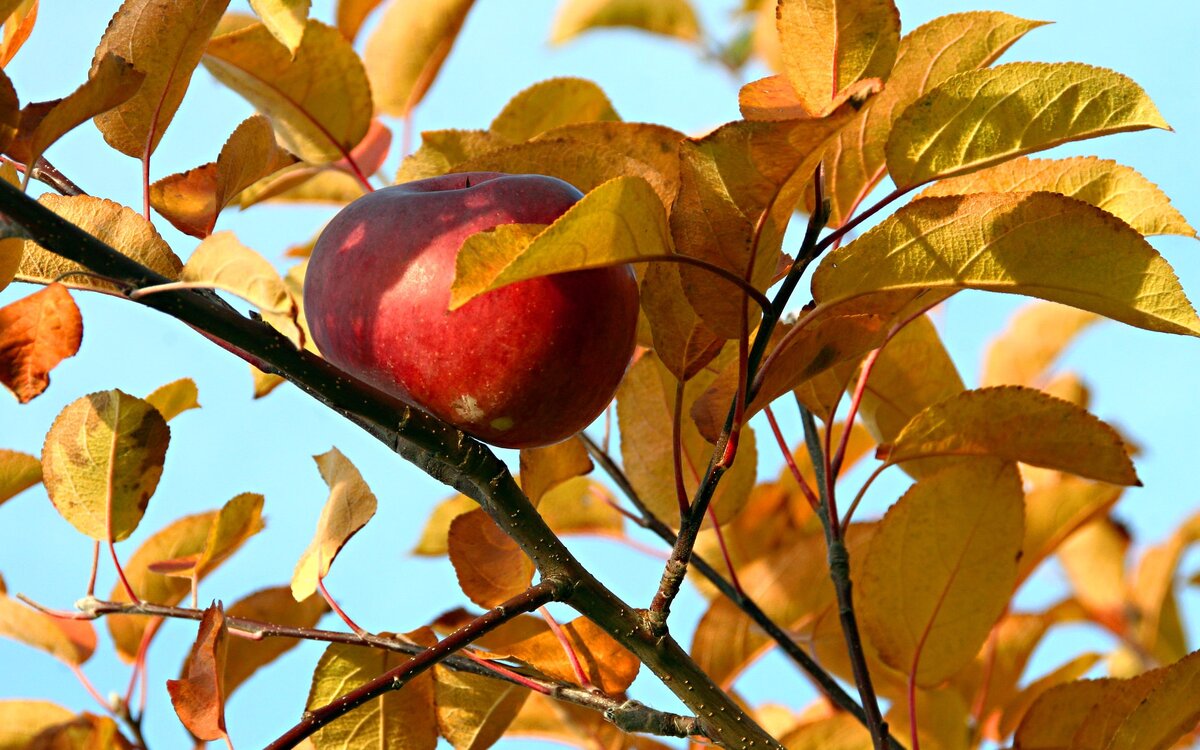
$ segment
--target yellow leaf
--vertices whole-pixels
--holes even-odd
[[[883,91],[865,104],[855,120],[844,128],[827,147],[823,163],[824,193],[831,203],[830,225],[841,225],[886,173],[884,147],[893,123],[912,102],[953,75],[990,64],[1023,35],[1042,24],[999,12],[968,12],[942,16],[919,27],[901,39],[895,64]]]
[[[407,117],[424,97],[450,52],[467,15],[473,4],[473,0],[410,0],[406,2],[393,2],[387,7],[367,42],[364,57],[376,108],[382,113],[398,117]]]
[[[1106,69],[1075,63],[1046,63],[1020,62],[956,75],[911,104],[895,122],[885,148],[888,171],[898,188],[912,188],[934,179],[962,174],[1070,141],[1147,128],[1170,129],[1144,91],[1127,77]]]
[[[859,622],[886,664],[911,676],[921,687],[934,687],[971,661],[1006,607],[1013,592],[1023,532],[1023,497],[1020,480],[1014,465],[992,460],[951,465],[915,484],[886,514],[863,562],[858,603]]]
[[[271,34],[295,55],[304,36],[310,7],[310,0],[250,0],[251,7]]]
[[[39,197],[38,202],[125,255],[170,279],[176,279],[183,265],[150,222],[130,208],[108,200],[85,195],[67,197],[46,193]],[[109,291],[118,289],[112,284],[78,272],[84,270],[82,266],[44,249],[31,241],[26,241],[20,267],[16,275],[19,280],[47,284],[68,273],[60,282],[67,287]]]
[[[780,0],[777,9],[777,24],[781,46],[784,73],[805,110],[812,115],[823,115],[836,96],[854,83],[867,78],[886,79],[896,59],[900,35],[900,17],[893,0]]]
[[[806,723],[794,730],[780,737],[780,741],[790,750],[867,750],[872,747],[870,735],[861,722],[847,712],[839,712],[822,720]],[[892,736],[898,736],[894,731]]]
[[[296,158],[277,145],[269,120],[261,115],[255,115],[239,124],[224,145],[216,162],[211,162],[183,173],[171,175],[152,184],[150,188],[150,204],[178,229],[193,236],[203,238],[210,234],[222,209],[254,183],[295,163]]]
[[[622,694],[636,677],[640,664],[637,658],[591,621],[581,617],[561,626],[566,639],[570,643],[583,671],[597,688],[609,694]],[[525,617],[496,630],[479,644],[489,651],[499,655],[505,655],[526,662],[551,677],[574,683],[577,678],[562,643],[545,622],[531,617]]]
[[[652,33],[678,38],[687,41],[696,41],[700,35],[699,21],[688,0],[564,0],[559,7],[551,28],[550,39],[553,44],[561,44],[587,30],[603,27],[631,27]]]
[[[186,660],[183,674],[179,680],[168,680],[166,685],[173,706],[179,719],[194,737],[204,740],[215,740],[227,737],[225,728],[224,703],[226,696],[224,674],[227,655],[228,633],[222,606],[218,601],[205,610],[199,625],[198,635]]]
[[[1190,547],[1200,541],[1200,514],[1196,514],[1179,525],[1166,541],[1147,550],[1140,560],[1130,583],[1131,597],[1141,617],[1136,617],[1134,630],[1137,640],[1146,652],[1152,654],[1162,662],[1167,662],[1180,658],[1186,651],[1186,637],[1180,624],[1175,591],[1175,580],[1179,573],[1179,566]]]
[[[45,391],[50,381],[49,372],[63,360],[76,354],[81,344],[83,327],[80,311],[64,286],[60,284],[52,284],[46,288],[0,308],[0,381],[15,394],[19,402],[26,403]]]
[[[110,53],[118,54],[146,76],[136,93],[119,106],[97,115],[95,122],[109,145],[128,156],[142,158],[153,153],[182,100],[211,35],[228,4],[228,0],[183,0],[166,5],[152,0],[125,0],[110,22],[96,50],[92,65],[92,76],[96,75]]]
[[[434,698],[434,674],[427,672],[411,679],[401,690],[388,692],[329,723],[312,736],[313,745],[320,750],[366,750],[370,748],[404,748],[408,750],[435,750],[438,734]],[[359,646],[332,644],[323,653],[314,672],[306,706],[310,710],[326,705],[383,673],[408,662],[412,657],[405,654]],[[408,634],[407,638],[426,646],[432,646],[436,640],[427,628]]]
[[[329,487],[330,493],[322,511],[313,540],[300,558],[294,572],[291,587],[292,594],[296,601],[302,601],[314,593],[320,580],[326,576],[335,558],[341,549],[374,515],[378,502],[355,466],[334,447],[328,452],[314,457],[323,479]]]
[[[1119,485],[1140,485],[1125,445],[1116,431],[1080,407],[1034,389],[1018,386],[1002,386],[964,392],[928,407],[914,417],[901,431],[888,451],[887,462],[897,464],[911,460],[935,457],[990,456],[1049,468]]]
[[[852,387],[852,379],[858,370],[859,361],[848,361],[827,370],[799,385],[793,392],[795,399],[823,422],[827,424],[831,422],[847,388]]]
[[[555,700],[537,693],[530,695],[523,708],[505,734],[510,737],[521,736],[575,746],[603,748],[627,748],[631,750],[668,750],[667,746],[644,735],[631,735],[623,732],[610,722],[604,719],[600,712]]]
[[[1064,475],[1057,481],[1034,488],[1026,497],[1025,536],[1017,581],[1024,581],[1044,559],[1055,552],[1065,540],[1089,522],[1106,513],[1122,495],[1122,488],[1110,484],[1091,482]]]
[[[3,29],[3,37],[0,41],[0,68],[6,67],[30,36],[36,21],[39,4],[39,0],[6,0],[4,9],[0,16],[5,18]]]
[[[976,172],[939,181],[924,190],[919,197],[955,195],[977,192],[1042,191],[1056,192],[1079,199],[1103,209],[1123,220],[1144,235],[1174,234],[1196,238],[1197,232],[1172,205],[1169,198],[1160,188],[1133,169],[1113,161],[1090,156],[1082,156],[1056,160],[1016,158]]]
[[[459,164],[509,145],[507,141],[487,131],[479,130],[437,130],[421,132],[421,147],[404,159],[394,180],[396,184],[437,176],[447,173]]]
[[[1127,600],[1126,559],[1131,541],[1127,530],[1106,516],[1085,525],[1061,544],[1057,552],[1076,599],[1094,616],[1105,622],[1114,624],[1119,631]]]
[[[447,499],[438,504],[431,513],[417,543],[412,550],[412,554],[423,556],[436,556],[448,554],[448,537],[450,526],[455,518],[479,507],[475,501],[465,495],[459,494]]]
[[[678,130],[655,124],[615,121],[596,121],[592,122],[577,122],[552,129],[539,135],[536,140],[568,141],[610,149],[648,165],[662,177],[668,200],[673,199],[679,176],[678,144],[687,137]]]
[[[237,601],[227,609],[226,614],[229,618],[241,618],[267,622],[288,627],[313,628],[329,607],[321,597],[313,596],[297,603],[286,585],[259,590]],[[258,640],[243,638],[231,638],[228,643],[228,655],[225,665],[224,675],[226,695],[230,695],[259,669],[273,661],[299,644],[298,640],[283,638],[265,638]]]
[[[168,422],[181,413],[188,410],[200,408],[198,400],[198,390],[194,381],[190,378],[182,378],[157,388],[144,399],[155,407]]]
[[[244,493],[233,498],[218,511],[211,511],[180,518],[149,537],[125,563],[126,578],[143,601],[171,605],[178,604],[191,589],[193,576],[198,581],[230,557],[246,539],[262,528],[261,510],[263,499],[261,495]],[[138,615],[113,615],[105,618],[119,656],[132,663],[151,619]],[[187,577],[169,576],[152,571],[151,566],[162,561],[189,559],[199,562],[203,555],[204,564],[187,572]],[[129,601],[129,596],[119,581],[108,596],[114,601]]]
[[[7,637],[47,653],[68,665],[80,666],[90,658],[96,647],[96,633],[90,621],[56,618],[33,609],[23,603],[0,592],[0,636]]]
[[[524,687],[478,675],[450,670],[439,665],[435,667],[435,700],[439,732],[457,750],[484,750],[494,744],[507,729],[530,695],[530,691]]]
[[[564,482],[545,494],[538,506],[538,512],[556,534],[603,534],[618,536],[622,533],[623,517],[616,507],[616,500],[609,489],[601,483],[578,475]]]
[[[461,589],[471,601],[485,608],[492,608],[527,589],[535,570],[533,564],[517,544],[501,530],[480,507],[453,518],[450,524],[447,543],[448,553]]]
[[[1034,703],[1021,721],[1014,738],[1014,750],[1051,750],[1064,747],[1086,750],[1108,748],[1115,750],[1166,750],[1192,730],[1200,717],[1200,704],[1194,698],[1200,691],[1200,652],[1193,652],[1177,662],[1130,679],[1085,680],[1063,684],[1046,691]]]
[[[45,486],[50,499],[60,514],[81,532],[98,541],[119,541],[129,536],[137,526],[161,476],[170,432],[161,414],[150,403],[116,390],[90,394],[71,403],[58,416],[47,434],[42,457]]]
[[[73,719],[74,713],[56,704],[46,701],[18,699],[0,700],[0,750],[23,750],[41,732],[55,725],[64,723]]]
[[[259,23],[214,38],[208,45],[204,59],[205,67],[220,81],[240,94],[270,119],[284,146],[305,161],[318,164],[345,158],[367,133],[372,115],[371,90],[362,63],[348,42],[335,29],[310,19],[301,44],[294,56]]]
[[[0,505],[43,480],[41,464],[38,458],[24,453],[6,449],[0,449]]]
[[[1032,682],[1016,695],[1004,707],[996,733],[1001,737],[1008,737],[1013,733],[1033,703],[1044,693],[1051,688],[1064,683],[1080,679],[1102,660],[1100,654],[1083,654]]]
[[[1064,349],[1083,331],[1098,319],[1097,314],[1051,303],[1036,302],[1026,306],[1014,316],[1005,332],[992,343],[987,352],[981,380],[984,386],[1007,384],[1022,385],[1035,385]]]
[[[231,231],[222,231],[207,237],[198,245],[181,271],[181,281],[208,286],[230,292],[255,305],[270,324],[294,342],[299,348],[304,341],[297,322],[298,310],[294,299],[276,270],[265,258],[239,242]]]
[[[135,746],[124,737],[113,719],[106,716],[99,716],[83,711],[69,721],[47,728],[34,739],[24,750],[59,750],[64,747],[73,750],[134,750]]]
[[[1200,322],[1170,266],[1140,234],[1112,216],[1081,201],[1049,192],[988,194],[922,199],[907,205],[855,241],[826,256],[813,276],[813,295],[819,304],[828,305],[883,291],[932,289],[948,293],[965,288],[1023,294],[1069,305],[1149,330],[1200,336]]]
[[[349,41],[354,41],[363,22],[372,11],[380,4],[383,0],[337,0],[336,7],[336,26]]]
[[[524,449],[520,450],[520,477],[522,489],[533,504],[537,505],[546,493],[569,479],[588,473],[593,469],[593,464],[585,446],[578,437],[573,437],[563,442],[540,448]]]
[[[718,355],[726,340],[713,333],[698,315],[685,296],[678,267],[671,263],[649,263],[643,275],[640,286],[641,307],[649,326],[654,350],[659,359],[678,380],[688,381]]]
[[[911,708],[907,695],[892,704],[884,717],[894,737],[911,737],[913,732],[909,716],[914,717],[921,748],[932,750],[967,750],[971,747],[970,736],[971,712],[966,699],[951,688],[914,690],[915,706]]]
[[[15,237],[0,238],[0,290],[6,288],[16,275],[23,259],[24,251],[24,240]]]
[[[666,216],[661,203],[648,183],[638,177],[618,177],[592,190],[553,223],[543,229],[541,225],[507,224],[468,237],[457,255],[455,279],[451,287],[450,310],[457,309],[482,293],[522,280],[557,273],[622,264],[646,258],[657,258],[671,253]]]
[[[263,398],[284,382],[286,382],[284,378],[274,373],[267,373],[260,370],[252,365],[250,365],[253,382],[253,397],[256,399]]]
[[[549,79],[532,85],[517,94],[508,102],[489,127],[490,133],[515,144],[528,140],[546,131],[572,124],[616,120],[620,119],[602,89],[592,81],[579,78],[562,77]]]

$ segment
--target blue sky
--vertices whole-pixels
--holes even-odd
[[[449,564],[407,556],[431,506],[449,494],[445,488],[399,462],[386,449],[287,386],[254,402],[247,367],[176,322],[116,299],[77,294],[86,321],[82,351],[55,371],[49,392],[26,407],[0,394],[0,446],[39,454],[43,434],[62,406],[86,392],[116,387],[140,396],[177,377],[195,377],[204,407],[174,421],[166,472],[139,531],[118,549],[127,558],[144,538],[180,515],[214,508],[242,491],[265,493],[267,529],[201,587],[202,597],[232,601],[262,585],[285,584],[314,527],[326,493],[311,457],[335,445],[356,463],[380,499],[379,513],[339,559],[327,583],[356,619],[370,630],[408,630],[462,603]],[[543,78],[573,74],[598,81],[624,119],[659,123],[696,133],[737,117],[737,82],[684,45],[627,31],[597,32],[555,49],[545,42],[556,0],[478,0],[443,71],[416,117],[417,129],[484,127],[514,93]],[[1037,0],[900,0],[905,30],[946,12],[987,8],[1057,23],[1032,32],[1003,59],[1078,60],[1119,70],[1144,85],[1176,132],[1134,133],[1062,147],[1054,155],[1096,154],[1134,166],[1164,189],[1193,224],[1200,220],[1200,62],[1200,5],[1180,0],[1117,1]],[[1117,511],[1143,542],[1158,540],[1199,507],[1194,426],[1200,423],[1200,400],[1195,396],[1200,352],[1191,340],[1109,324],[1095,327],[1065,356],[1064,367],[1082,372],[1094,391],[1093,411],[1118,425],[1146,449],[1137,464],[1146,487],[1128,492]],[[0,507],[0,569],[10,588],[63,608],[83,593],[91,544],[61,520],[38,488]],[[47,2],[32,38],[7,70],[24,102],[63,96],[80,83],[117,0]],[[251,108],[201,70],[153,160],[154,179],[209,161]],[[228,723],[237,747],[261,747],[299,714],[320,645],[301,647],[240,689],[230,703]],[[90,123],[55,146],[47,156],[87,191],[140,207],[139,164],[107,149]],[[47,697],[77,709],[96,710],[66,669],[52,659],[7,641],[0,643],[0,697]],[[982,348],[1021,300],[965,293],[951,301],[940,325],[968,384],[976,381]],[[324,207],[266,207],[223,217],[218,224],[275,261],[289,245],[305,241],[332,213]],[[175,675],[195,628],[171,622],[151,652],[152,694],[146,728],[153,748],[175,747],[184,741],[161,684]],[[659,560],[600,540],[571,541],[585,562],[595,562],[618,593],[634,603],[647,602],[658,579]],[[767,658],[738,685],[748,699],[801,706],[814,696],[802,678],[780,658]],[[1192,239],[1154,239],[1193,295],[1200,296],[1200,250]],[[102,691],[123,690],[128,671],[102,648],[86,670]],[[707,28],[718,38],[729,34],[727,15],[737,0],[699,2]],[[1022,599],[1032,603],[1051,600],[1062,576],[1051,566]],[[674,623],[684,633],[701,613],[699,596],[685,592]],[[893,500],[904,484],[898,475],[871,490],[869,511]],[[673,701],[651,678],[637,682],[634,694],[664,708]],[[159,229],[183,257],[196,243],[158,220]],[[1076,632],[1051,644],[1051,650],[1108,643]],[[1195,645],[1200,605],[1195,589],[1184,597]],[[0,292],[1,305],[32,291],[22,284]],[[314,17],[330,20],[332,0],[313,0]],[[764,449],[760,464],[765,475],[779,470],[775,455]],[[107,592],[113,576],[104,568],[99,589]],[[796,420],[787,420],[784,432],[798,440]],[[1046,664],[1061,662],[1061,652],[1042,654]]]

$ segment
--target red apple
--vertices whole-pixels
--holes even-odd
[[[313,338],[323,355],[341,368],[487,442],[504,447],[533,447],[565,440],[595,419],[609,402],[633,355],[638,307],[637,283],[629,265],[564,273],[519,282],[479,296],[457,310],[447,311],[458,249],[469,235],[506,223],[551,223],[583,196],[574,186],[550,176],[463,172],[380,189],[351,203],[330,222],[313,249],[304,287],[304,303]]]

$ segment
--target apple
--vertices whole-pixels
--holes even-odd
[[[639,291],[631,267],[625,265],[570,272],[526,280],[485,293],[452,312],[447,309],[458,249],[469,235],[507,223],[551,224],[583,196],[574,186],[551,176],[461,172],[380,189],[351,203],[328,224],[313,248],[304,286],[304,305],[313,338],[324,357],[348,372],[452,424],[472,436],[501,447],[534,447],[562,441],[588,425],[608,405],[634,353]]]

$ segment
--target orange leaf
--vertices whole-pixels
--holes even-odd
[[[383,0],[338,0],[336,4],[336,26],[349,41],[354,41],[363,22],[367,17]]]
[[[484,608],[492,608],[527,589],[534,573],[534,565],[516,543],[506,535],[482,509],[476,509],[456,517],[450,524],[448,540],[448,553],[455,570],[460,587],[470,600]]]
[[[407,116],[424,97],[449,53],[474,0],[408,0],[390,4],[367,42],[364,57],[377,110],[385,114],[400,117]]]
[[[542,448],[524,449],[520,451],[520,476],[522,488],[531,502],[536,505],[547,492],[573,477],[589,473],[593,468],[593,464],[583,443],[578,437],[572,437],[566,441]]]
[[[181,680],[167,680],[167,688],[174,708],[181,721],[193,735],[202,740],[215,740],[227,737],[225,726],[224,709],[225,696],[224,679],[228,634],[223,610],[219,602],[207,608],[200,622],[198,634],[190,652]]]
[[[43,651],[69,665],[80,666],[92,656],[97,643],[95,630],[90,621],[57,618],[33,609],[23,603],[9,597],[3,591],[3,581],[0,579],[0,636],[7,637]]]
[[[40,460],[33,456],[15,451],[0,448],[0,505],[18,494],[42,481],[42,470]]]
[[[572,683],[576,681],[575,673],[561,642],[544,621],[533,617],[521,617],[501,627],[478,643],[494,655],[516,658],[535,667],[549,676]],[[637,674],[640,664],[639,660],[588,619],[581,617],[565,624],[562,628],[588,678],[602,691],[612,694],[621,693],[628,688]]]
[[[27,745],[20,746],[25,750],[132,750],[135,746],[122,735],[114,720],[106,716],[100,716],[84,712],[69,721],[47,728],[40,733]]]
[[[321,597],[313,596],[297,603],[286,585],[257,591],[232,604],[226,612],[227,617],[249,619],[293,627],[313,628],[329,607]],[[228,640],[228,655],[225,662],[224,675],[225,695],[230,695],[259,669],[298,645],[300,641],[287,638],[273,637],[257,640],[246,638],[233,638]]]
[[[0,42],[0,68],[6,67],[31,34],[36,21],[39,4],[39,0],[19,0],[15,2],[7,2],[6,17],[3,29],[3,38]]]
[[[50,727],[70,721],[75,715],[66,708],[48,701],[13,699],[0,700],[0,747],[8,750],[23,749],[39,734]]]
[[[0,151],[7,152],[12,142],[17,135],[21,117],[18,97],[11,81],[4,72],[0,69]]]
[[[12,391],[21,403],[27,403],[45,390],[50,381],[49,372],[63,360],[77,353],[82,339],[82,319],[78,308],[65,287],[59,284],[53,284],[46,288],[0,309],[0,381]]]

